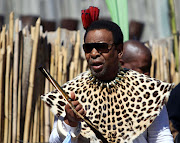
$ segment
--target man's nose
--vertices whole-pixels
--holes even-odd
[[[100,54],[96,48],[93,48],[91,52],[92,53],[90,53],[92,58],[96,58],[96,57],[100,56]]]

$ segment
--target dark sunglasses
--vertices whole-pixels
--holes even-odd
[[[86,53],[90,53],[93,49],[94,47],[98,52],[103,53],[108,53],[111,49],[113,45],[114,44],[102,43],[86,43],[84,44],[83,45],[83,49],[85,52]]]

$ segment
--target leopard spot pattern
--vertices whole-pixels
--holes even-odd
[[[125,74],[122,79],[117,85],[117,89],[112,86],[109,92],[106,88],[101,89],[96,85],[90,82],[90,80],[88,76],[89,72],[88,71],[81,74],[77,77],[72,80],[65,83],[62,87],[65,92],[69,94],[71,91],[75,92],[78,100],[83,106],[83,107],[87,112],[86,116],[90,119],[95,126],[104,136],[109,142],[116,143],[126,143],[131,142],[147,129],[158,115],[163,107],[165,101],[174,85],[167,83],[163,82],[139,73],[132,70],[128,70]],[[64,111],[64,106],[68,103],[63,97],[61,93],[59,93],[55,90],[46,94],[41,96],[41,97],[51,109],[51,110],[55,115],[60,116]],[[91,133],[93,134],[92,130],[87,126],[85,122],[82,122],[82,126],[81,135],[84,137],[89,138]]]

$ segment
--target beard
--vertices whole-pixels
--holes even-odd
[[[104,68],[100,71],[95,71],[91,68],[90,68],[92,75],[96,77],[97,79],[101,80],[106,79],[107,74],[106,76],[107,72],[107,68],[106,67],[102,67]]]

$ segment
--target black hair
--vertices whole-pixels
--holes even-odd
[[[119,44],[123,44],[123,34],[120,27],[115,23],[111,21],[103,20],[96,20],[98,21],[94,21],[88,28],[85,33],[84,38],[84,43],[88,32],[93,30],[100,29],[105,29],[112,32],[114,43],[114,44],[119,45]]]

